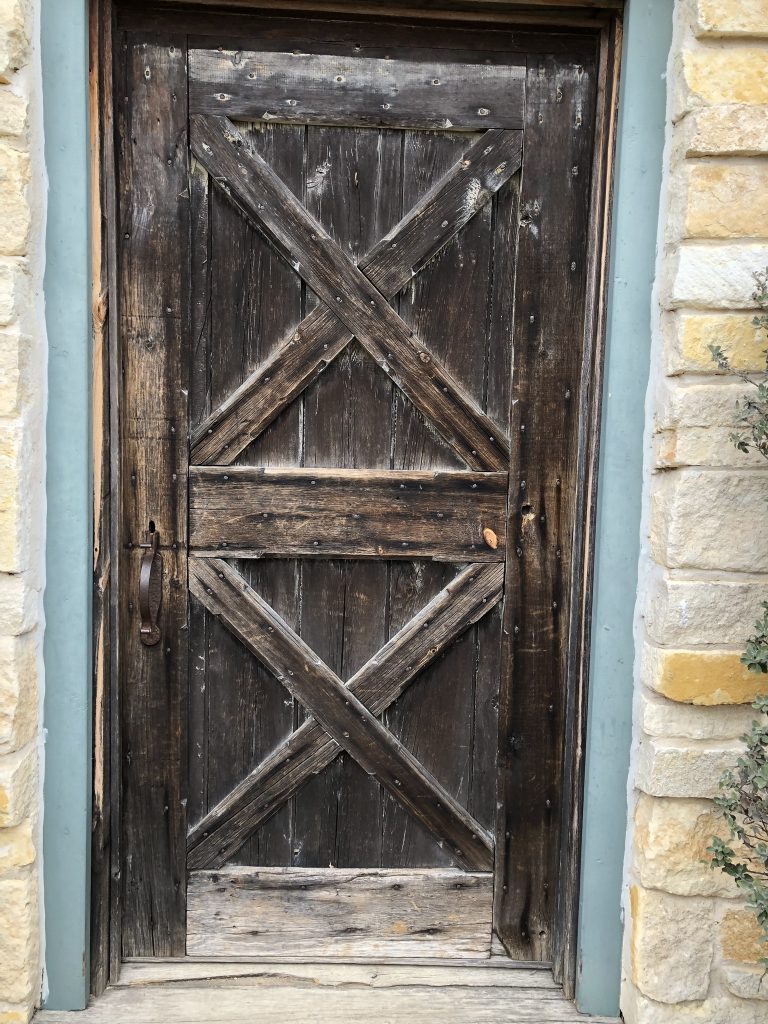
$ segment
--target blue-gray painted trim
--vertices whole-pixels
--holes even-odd
[[[45,245],[46,263],[44,286],[48,350],[46,590],[44,600],[46,623],[44,646],[45,676],[44,723],[47,733],[45,752],[43,862],[45,905],[45,961],[48,985],[46,1007],[63,1010],[84,1008],[89,986],[89,897],[91,781],[91,479],[90,382],[91,378],[87,95],[88,71],[87,0],[41,0],[41,24],[45,157],[49,183]]]
[[[627,821],[627,783],[632,730],[634,638],[633,627],[638,575],[646,393],[650,367],[652,290],[654,277],[666,110],[666,67],[672,35],[672,0],[628,0],[621,79],[608,302],[600,462],[598,480],[595,563],[589,693],[577,973],[577,1006],[585,1013],[618,1016],[622,944],[621,894]]]

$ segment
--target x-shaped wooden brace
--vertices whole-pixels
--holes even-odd
[[[505,436],[446,369],[428,351],[388,303],[521,166],[522,132],[504,129],[489,129],[462,158],[356,266],[262,158],[250,152],[233,124],[225,117],[196,115],[191,118],[191,143],[194,154],[244,214],[267,232],[271,240],[324,303],[307,316],[275,354],[258,368],[197,430],[192,439],[192,464],[228,464],[356,337],[374,359],[470,467],[483,470],[508,470],[509,450]]]
[[[189,589],[277,678],[313,717],[301,726],[195,826],[188,838],[188,869],[220,867],[277,808],[344,749],[432,832],[464,867],[474,870],[493,870],[493,840],[486,830],[464,809],[377,718],[403,692],[414,677],[454,639],[495,605],[503,595],[503,563],[469,565],[345,684],[339,678],[229,564],[222,560],[191,558],[189,564]]]

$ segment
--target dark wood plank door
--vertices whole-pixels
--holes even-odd
[[[354,44],[319,21],[296,48],[289,29],[277,22],[244,45],[187,36],[124,34],[117,72],[119,379],[115,392],[121,497],[118,619],[121,759],[120,894],[123,956],[489,957],[494,933],[515,960],[552,959],[567,731],[569,622],[578,488],[595,92],[594,57],[583,41],[550,53],[511,49],[491,33],[403,31]]]

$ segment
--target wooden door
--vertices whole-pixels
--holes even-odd
[[[179,32],[122,34],[116,69],[119,323],[114,391],[120,488],[118,641],[120,676],[120,945],[122,956],[488,958],[494,933],[514,960],[553,959],[569,758],[576,543],[584,508],[579,470],[589,378],[587,292],[596,82],[593,40],[565,36],[529,52],[506,34],[437,29],[272,19],[245,42]]]

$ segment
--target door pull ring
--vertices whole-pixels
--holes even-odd
[[[139,607],[141,620],[140,635],[141,642],[147,646],[155,646],[160,641],[161,635],[157,622],[162,592],[162,557],[159,551],[159,534],[155,529],[146,533],[146,542],[138,546],[145,549],[141,559],[139,579]]]

